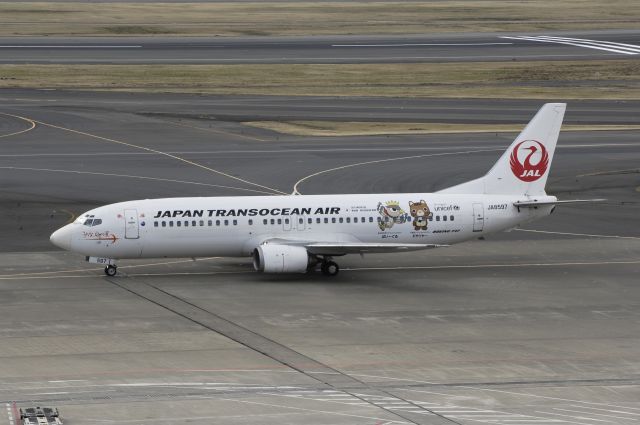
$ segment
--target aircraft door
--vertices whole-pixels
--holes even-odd
[[[125,239],[139,239],[139,229],[138,214],[136,209],[127,209],[124,211],[125,225]]]
[[[479,232],[483,230],[484,226],[484,210],[483,203],[473,203],[473,216],[474,214],[473,223],[473,232]]]

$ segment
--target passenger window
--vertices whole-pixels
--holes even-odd
[[[289,218],[285,218],[285,224],[289,224],[290,220],[289,222]]]
[[[321,218],[317,217],[319,218],[316,218],[316,223],[319,224],[321,223]]]
[[[184,227],[188,227],[189,225],[189,223],[186,219],[184,222]]]
[[[196,220],[192,220],[192,226],[194,226],[194,228],[197,224]]]
[[[312,224],[313,223],[313,219],[312,218],[308,218],[308,224]]]
[[[224,225],[227,226],[229,225],[229,221],[228,220],[224,220]]]
[[[211,227],[213,223],[212,224],[212,220],[208,220],[208,226]]]
[[[204,220],[200,220],[199,223],[200,226],[204,226]]]
[[[182,223],[181,221],[177,221],[176,223],[177,227],[181,227]]]
[[[249,219],[248,222],[249,225],[253,225],[253,220],[251,219]]]
[[[282,219],[278,219],[277,222],[279,225],[282,224]]]
[[[237,219],[236,221],[234,218],[233,223],[234,226],[237,225]]]
[[[154,227],[158,227],[158,223],[156,220],[154,223]]]
[[[275,224],[275,219],[270,219],[270,224],[273,225]]]
[[[369,221],[370,223],[373,222],[373,217],[369,217]]]
[[[343,217],[340,217],[339,220],[340,223],[343,223],[344,220]]]
[[[304,222],[303,218],[299,218],[299,224],[303,224]]]
[[[267,219],[263,219],[263,224],[266,225],[267,225]]]
[[[174,222],[173,221],[169,221],[169,227],[173,227],[174,226]]]
[[[220,226],[221,223],[220,220],[216,220],[216,226]]]
[[[366,223],[366,218],[365,217],[361,217],[361,221],[362,223]]]
[[[429,221],[433,221],[433,217],[431,214],[428,219]]]
[[[332,223],[336,223],[336,218],[334,217],[332,217],[331,221]]]
[[[443,221],[447,221],[447,216],[445,215],[442,217]]]
[[[436,221],[440,221],[440,216],[438,216],[440,215],[436,216]]]
[[[166,222],[164,221],[162,221],[162,227],[166,227]]]
[[[454,217],[452,214],[450,217],[450,221],[454,221]]]
[[[327,217],[324,218],[324,222],[326,225],[329,221]]]
[[[350,223],[351,219],[350,221],[350,217],[347,217],[346,220],[347,223]]]

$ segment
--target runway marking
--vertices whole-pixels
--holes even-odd
[[[50,48],[59,49],[94,49],[98,48],[115,49],[140,48],[144,46],[138,45],[0,45],[0,49],[22,49],[41,48],[52,49]]]
[[[207,261],[220,258],[221,257],[203,257],[201,258],[191,259],[185,260],[181,260],[162,262],[120,266],[117,268],[123,269],[154,266],[175,264],[196,262],[203,261]],[[56,271],[34,272],[29,273],[7,274],[0,275],[0,278],[11,277],[29,276],[47,274],[63,273],[84,272],[92,272],[101,271],[101,268],[92,268],[90,269],[80,269],[68,270]],[[51,382],[57,382],[55,381],[48,381]]]
[[[228,150],[206,151],[169,151],[167,153],[183,155],[227,154],[282,153],[320,153],[327,152],[327,149],[317,148],[303,148],[299,149],[281,149],[267,150],[263,149],[257,150]],[[414,151],[432,151],[456,149],[472,149],[479,146],[459,145],[454,146],[426,147],[414,147],[402,146],[391,148],[333,148],[330,152],[391,152]],[[141,152],[111,152],[73,153],[44,153],[22,154],[0,154],[0,158],[5,157],[11,158],[16,157],[60,157],[105,156],[154,155],[153,153]],[[557,146],[556,149],[591,148],[630,147],[640,147],[640,143],[612,143],[608,144],[580,144]],[[493,150],[506,149],[504,145],[486,145],[484,148]]]
[[[515,231],[528,232],[532,232],[546,234],[553,234],[575,236],[582,236],[600,238],[607,238],[628,239],[640,239],[640,237],[632,236],[607,235],[575,233],[565,232],[548,231],[528,229],[512,229]]]
[[[602,419],[598,419],[586,417],[556,413],[550,412],[539,411],[535,411],[535,413],[545,414],[564,417],[567,417],[572,419],[593,421],[597,422],[612,423],[616,423],[611,421]]]
[[[502,393],[521,396],[538,398],[575,403],[579,403],[588,405],[603,406],[615,408],[634,410],[640,411],[640,408],[636,408],[627,406],[622,406],[614,404],[595,402],[584,401],[564,398],[512,391],[503,390],[465,385],[451,385],[451,388],[460,388],[478,391],[485,391]],[[398,378],[394,377],[355,373],[350,373],[348,375],[397,381],[402,381],[418,383],[430,385],[438,385],[441,383],[430,381],[419,380],[408,378]],[[420,392],[420,390],[407,389],[407,391],[416,391]],[[585,408],[589,408],[588,406],[584,406]]]
[[[640,46],[631,44],[594,40],[587,39],[547,36],[504,36],[499,38],[508,39],[542,42],[560,44],[599,50],[607,51],[612,53],[616,53],[630,55],[636,55],[640,53]]]
[[[2,135],[0,135],[0,138],[4,138],[20,134],[25,133],[32,130],[36,127],[36,122],[30,119],[23,117],[15,115],[8,114],[1,112],[0,113],[2,115],[9,116],[20,119],[26,121],[31,124],[31,127],[24,130],[19,131],[8,134]]]
[[[503,151],[502,147],[494,149],[484,149],[463,151],[428,154],[410,156],[391,158],[361,162],[345,165],[324,170],[308,175],[298,180],[293,187],[293,195],[302,195],[298,188],[301,183],[313,177],[323,174],[335,171],[358,166],[394,161],[427,157],[444,156],[466,154],[473,153],[488,152]]]
[[[613,413],[618,413],[622,414],[640,416],[640,413],[631,412],[627,412],[619,410],[604,409],[578,405],[570,405],[570,407],[575,407],[585,409],[603,411]]]
[[[606,417],[614,418],[619,419],[624,419],[631,420],[635,418],[633,418],[618,416],[599,413],[591,412],[586,412],[583,410],[566,409],[564,408],[553,407],[552,409],[555,410],[569,412],[574,413],[587,414]]]
[[[305,411],[315,413],[329,414],[334,415],[374,420],[387,421],[387,423],[402,424],[408,424],[408,422],[386,419],[375,417],[358,415],[345,413],[303,408],[270,403],[259,402],[246,400],[232,399],[220,398],[216,397],[216,400],[233,401],[243,403],[252,404],[289,409]]]
[[[154,149],[125,142],[101,136],[52,124],[37,120],[33,120],[34,122],[53,128],[69,132],[86,136],[97,139],[122,145],[154,153],[168,157],[185,163],[223,176],[232,179],[254,186],[269,190],[278,194],[286,195],[288,194],[273,188],[255,183],[206,166],[180,157],[172,154]],[[3,113],[5,115],[21,118],[15,115]]]
[[[21,170],[30,171],[53,172],[77,174],[83,174],[105,176],[112,177],[129,178],[149,180],[160,181],[175,183],[197,185],[244,191],[269,195],[273,195],[274,193],[252,189],[229,186],[196,182],[162,178],[121,174],[95,172],[72,170],[51,169],[37,168],[23,167],[1,166],[0,169]]]
[[[515,43],[507,42],[489,42],[485,43],[409,43],[387,44],[332,44],[331,47],[400,47],[423,46],[481,46],[504,45],[512,45]]]
[[[631,260],[629,261],[573,262],[551,263],[529,263],[507,264],[450,265],[432,266],[408,266],[386,267],[346,267],[341,270],[345,271],[352,271],[356,272],[365,271],[415,270],[443,269],[504,268],[535,267],[578,266],[622,265],[640,264],[640,260]],[[185,276],[211,276],[225,274],[256,274],[255,270],[248,270],[226,271],[193,272],[155,273],[135,273],[127,274],[127,277],[162,277]],[[85,275],[37,276],[31,275],[19,275],[15,276],[7,275],[0,275],[0,280],[27,280],[42,279],[75,278],[104,277],[103,276]],[[42,272],[45,273],[56,273],[54,272]],[[134,266],[124,266],[127,267],[136,267]]]
[[[491,264],[469,265],[468,264],[458,265],[426,266],[409,266],[387,267],[372,267],[350,268],[344,268],[341,270],[356,271],[394,270],[409,270],[432,269],[453,269],[492,268],[543,267],[566,266],[591,266],[602,265],[625,264],[640,264],[640,260],[632,260],[628,261],[613,261],[579,262],[544,263],[526,263],[504,264]]]

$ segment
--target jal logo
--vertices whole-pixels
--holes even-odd
[[[548,167],[549,157],[546,148],[540,142],[533,140],[526,140],[517,144],[513,150],[510,157],[510,164],[512,171],[517,178],[525,182],[532,182],[537,180],[544,175]]]

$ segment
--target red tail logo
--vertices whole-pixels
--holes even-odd
[[[510,164],[512,171],[517,178],[525,182],[532,182],[537,180],[544,175],[548,167],[549,157],[546,148],[540,142],[533,140],[526,140],[517,144],[513,150],[510,157]],[[526,156],[522,163],[519,156],[519,151],[529,151]],[[535,154],[539,158],[535,164],[530,163]]]

